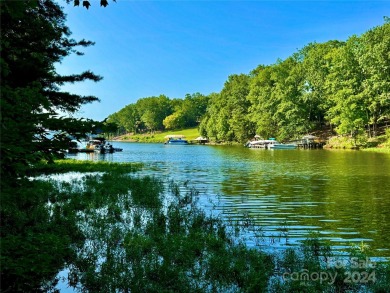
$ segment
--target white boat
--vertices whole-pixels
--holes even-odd
[[[275,141],[273,140],[255,140],[247,143],[246,146],[249,148],[260,148],[264,149],[268,148],[268,144],[269,145]]]
[[[280,143],[274,138],[270,138],[266,140],[262,139],[258,139],[258,137],[255,137],[255,140],[249,142],[245,145],[249,148],[253,148],[272,149],[294,149],[298,147],[294,144],[284,144]]]
[[[112,144],[105,142],[107,141],[103,138],[99,138],[97,139],[92,139],[87,143],[86,150],[93,151],[103,154],[110,153],[118,152],[124,150],[120,148],[114,148]]]
[[[268,148],[271,149],[296,149],[297,147],[297,145],[291,144],[286,144],[278,143],[276,140],[275,143],[272,143],[268,145]]]

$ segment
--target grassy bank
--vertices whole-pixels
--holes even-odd
[[[372,152],[390,153],[390,129],[386,133],[386,134],[378,136],[374,138],[369,138],[364,135],[361,135],[353,138],[349,136],[333,136],[328,139],[324,148],[333,149],[351,149],[362,150]],[[125,141],[149,143],[163,143],[167,141],[166,136],[169,135],[183,135],[189,141],[193,140],[200,136],[197,128],[192,128],[188,129],[156,132],[156,133],[135,134],[137,135],[127,134],[113,138],[114,140],[121,141]],[[242,143],[234,142],[217,142],[211,138],[210,144],[239,145]]]
[[[390,153],[390,130],[386,130],[385,134],[373,138],[369,138],[365,135],[359,135],[355,137],[345,136],[334,136],[329,138],[327,143],[323,148],[340,149],[355,149],[372,152]]]
[[[197,128],[189,128],[191,129],[176,130],[159,132],[153,133],[138,134],[132,135],[134,134],[128,134],[120,136],[115,138],[115,140],[128,141],[140,142],[159,143],[163,143],[167,141],[168,140],[164,136],[171,135],[184,135],[187,140],[193,140],[200,136],[200,135]]]
[[[239,221],[226,221],[205,212],[198,204],[199,193],[187,184],[179,185],[174,182],[166,182],[151,176],[140,177],[133,174],[138,169],[134,165],[96,162],[58,161],[55,165],[39,166],[34,171],[37,176],[40,170],[46,174],[61,172],[65,170],[87,172],[84,176],[66,181],[53,180],[49,177],[45,180],[22,180],[2,186],[2,206],[1,285],[2,291],[40,292],[53,290],[58,280],[57,273],[65,268],[69,271],[64,282],[79,291],[88,292],[386,292],[390,283],[390,266],[361,267],[357,268],[351,267],[351,262],[340,265],[328,262],[333,258],[337,260],[328,244],[319,241],[318,237],[311,237],[300,247],[288,249],[280,254],[271,255],[264,252],[258,247],[248,248],[239,236],[247,234],[255,235],[250,218]],[[342,259],[364,261],[369,252],[364,245],[360,247],[351,247],[350,256]],[[348,273],[359,276],[358,282],[348,282]],[[360,281],[366,272],[367,282]]]
[[[370,152],[383,153],[390,154],[390,148],[378,147],[371,147],[373,148],[369,148],[361,149],[361,150],[366,152]]]

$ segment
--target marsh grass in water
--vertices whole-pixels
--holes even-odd
[[[248,249],[243,245],[234,245],[227,234],[225,226],[221,220],[206,215],[196,204],[196,193],[192,188],[183,194],[174,185],[164,192],[164,185],[159,180],[150,177],[136,178],[116,174],[114,181],[107,180],[106,175],[86,178],[85,183],[89,185],[88,194],[95,194],[93,199],[90,195],[85,202],[81,199],[77,205],[84,207],[76,216],[78,225],[87,240],[84,245],[76,250],[77,258],[68,266],[73,286],[90,291],[111,292],[118,291],[129,292],[152,291],[159,292],[168,290],[181,292],[202,291],[237,291],[250,289],[257,290],[265,288],[273,267],[272,258],[260,252]],[[128,190],[111,189],[112,184],[127,186]],[[162,205],[164,195],[168,197],[166,206]],[[92,210],[87,208],[94,202]],[[79,196],[75,193],[72,197]]]
[[[133,175],[134,167],[120,164],[92,164],[79,168],[85,172],[98,171],[70,181],[46,180],[24,180],[2,189],[2,204],[1,208],[2,224],[2,276],[1,288],[3,292],[25,291],[54,291],[59,277],[58,272],[65,269],[68,273],[63,281],[77,291],[88,292],[388,292],[390,266],[383,265],[375,268],[376,281],[369,283],[346,283],[344,278],[349,266],[326,266],[328,258],[334,257],[329,246],[319,241],[318,237],[312,237],[300,248],[287,249],[280,255],[270,255],[256,248],[248,248],[241,235],[254,228],[251,218],[229,222],[202,209],[198,203],[199,193],[187,183],[182,186],[153,177]],[[339,273],[333,283],[295,278],[303,270],[311,274],[316,272]],[[59,170],[78,171],[76,162],[61,162],[56,167],[40,167],[46,173],[55,173]],[[356,248],[349,256],[364,259],[366,251]]]

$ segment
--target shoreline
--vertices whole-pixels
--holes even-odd
[[[337,147],[330,145],[326,145],[321,149],[328,150],[340,150],[353,151],[374,152],[381,153],[390,154],[390,148],[380,147],[361,148],[357,147],[352,148],[342,147]],[[198,145],[223,146],[236,146],[241,145],[241,143],[235,142],[220,142],[210,141],[212,142],[204,143],[188,143],[191,145]],[[164,144],[164,142],[157,140],[152,140],[143,141],[145,140],[125,139],[119,139],[121,140],[115,139],[117,140],[109,140],[107,141],[114,142],[120,142],[139,143],[143,143],[147,144],[152,143],[159,143]]]
[[[372,152],[390,154],[390,143],[385,135],[381,135],[374,138],[367,138],[363,137],[353,138],[349,136],[332,135],[331,133],[324,133],[318,134],[317,132],[317,137],[327,143],[321,148],[325,150],[360,150],[366,152]],[[130,133],[114,137],[108,141],[117,142],[144,143],[166,143],[166,135],[181,135],[185,136],[187,141],[192,145],[232,146],[245,145],[243,143],[232,141],[222,141],[210,140],[205,143],[200,143],[196,141],[196,138],[200,136],[199,132],[197,128],[184,129],[167,131],[157,131],[153,133],[134,134]]]

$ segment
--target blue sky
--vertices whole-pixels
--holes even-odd
[[[94,103],[83,107],[79,116],[100,120],[143,97],[157,96],[163,94],[171,98],[183,98],[187,94],[199,92],[206,95],[220,90],[230,74],[248,73],[261,64],[274,64],[278,58],[284,59],[311,42],[325,42],[329,40],[345,40],[353,34],[359,35],[373,27],[384,23],[383,16],[390,16],[390,1],[139,1],[119,0],[115,3],[109,0],[109,5],[105,8],[99,6],[100,0],[90,0],[92,5],[89,10],[60,2],[68,16],[67,24],[73,33],[72,37],[78,40],[83,38],[96,42],[95,46],[83,50],[84,56],[71,56],[64,59],[58,66],[58,73],[71,74],[89,70],[104,77],[99,83],[87,82],[66,86],[65,90],[84,95],[95,95],[101,99],[101,103]]]

